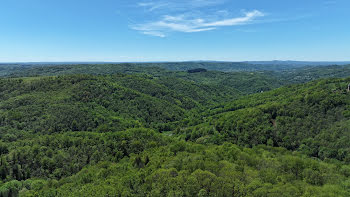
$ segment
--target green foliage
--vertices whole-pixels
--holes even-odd
[[[211,108],[199,115],[200,119],[193,117],[191,119],[197,119],[194,124],[184,121],[180,124],[182,129],[177,129],[177,133],[182,135],[186,140],[197,141],[203,141],[203,136],[207,136],[206,143],[213,143],[220,144],[227,141],[243,146],[249,147],[260,144],[267,144],[275,146],[284,147],[291,150],[298,150],[310,156],[325,159],[335,159],[350,162],[349,143],[350,120],[346,113],[350,106],[350,95],[346,90],[348,84],[350,79],[331,79],[327,80],[317,81],[307,84],[299,85],[281,88],[264,93],[248,96],[223,105]]]
[[[348,67],[309,67],[281,70],[272,65],[259,66],[240,63],[156,63],[141,65],[137,64],[77,65],[30,67],[26,68],[18,66],[3,69],[4,75],[21,76],[20,78],[0,78],[0,196],[183,196],[350,196],[350,131],[350,95],[346,90],[350,79],[326,79],[298,85],[290,85],[275,89],[283,85],[304,82],[319,78],[346,75]],[[180,70],[206,67],[208,72],[188,73]],[[227,73],[209,70],[220,70],[231,71],[244,70],[249,72],[233,72]],[[170,67],[175,71],[167,71]]]
[[[0,134],[3,140],[11,141],[21,137],[27,134],[20,131],[28,131],[38,133],[53,133],[65,131],[118,131],[130,128],[143,126],[163,129],[167,129],[164,123],[174,122],[183,118],[186,110],[213,102],[221,90],[208,87],[206,93],[197,91],[201,86],[195,85],[189,82],[181,81],[175,81],[172,86],[168,87],[160,81],[156,79],[150,79],[140,76],[118,75],[105,77],[99,76],[72,75],[74,76],[15,79],[4,79],[0,80],[1,87],[0,98],[0,120],[1,124],[0,129]],[[192,88],[192,92],[184,89],[183,87]]]
[[[156,149],[153,148],[124,159],[118,163],[104,162],[85,168],[74,176],[62,179],[54,184],[45,186],[38,189],[32,189],[23,196],[46,196],[52,194],[56,196],[89,196],[100,195],[105,196],[109,195],[132,196],[277,196],[316,196],[320,195],[329,196],[348,196],[350,191],[341,185],[347,184],[349,180],[342,174],[337,165],[320,162],[280,149],[262,146],[251,149],[242,149],[235,145],[227,143],[219,146],[204,146],[186,142],[184,149],[175,155],[172,148],[168,146],[162,146]],[[141,165],[135,165],[136,159],[142,161],[148,155],[149,163]]]

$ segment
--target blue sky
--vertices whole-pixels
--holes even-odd
[[[189,0],[158,0],[154,1],[118,0],[0,0],[0,62],[62,61],[171,61],[204,60],[240,61],[251,60],[299,60],[322,61],[350,61],[350,0]]]

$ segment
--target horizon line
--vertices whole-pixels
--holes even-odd
[[[42,64],[45,63],[49,64],[50,63],[58,64],[63,63],[74,63],[72,64],[85,63],[89,64],[98,63],[173,63],[192,62],[214,62],[233,63],[237,63],[258,62],[311,62],[330,63],[334,63],[332,62],[341,63],[350,63],[350,60],[246,60],[242,61],[226,60],[182,60],[176,61],[168,60],[170,61],[164,60],[166,61],[14,61],[0,62],[0,64],[29,64],[38,63]]]

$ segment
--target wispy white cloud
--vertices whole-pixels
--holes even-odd
[[[234,26],[247,24],[253,22],[257,18],[266,15],[262,12],[257,10],[252,10],[254,11],[246,12],[243,16],[234,18],[227,18],[215,19],[218,17],[203,18],[205,17],[197,17],[189,16],[185,14],[174,16],[167,15],[163,16],[161,20],[153,22],[143,24],[139,24],[131,26],[132,29],[142,32],[144,34],[161,37],[165,37],[169,32],[182,32],[187,33],[207,31],[213,30],[223,26]]]
[[[211,6],[221,4],[227,1],[225,0],[187,0],[188,5],[186,5],[186,6],[190,5],[194,7],[200,7]]]
[[[153,11],[159,9],[164,8],[169,6],[169,3],[165,2],[140,2],[142,3],[138,3],[139,8],[140,7],[143,7],[147,9],[149,11]]]
[[[148,35],[160,37],[166,37],[166,35],[164,33],[156,31],[143,31],[142,33],[146,35]]]
[[[187,10],[204,7],[208,6],[212,6],[216,5],[221,4],[227,1],[228,0],[158,0],[156,1],[147,1],[141,2],[137,4],[139,7],[147,8],[145,9],[149,11],[154,11],[163,9],[180,10]]]
[[[231,26],[244,24],[248,22],[250,22],[254,19],[258,17],[261,17],[265,15],[265,14],[257,10],[256,10],[249,12],[245,13],[245,15],[244,17],[240,17],[236,18],[226,19],[209,23],[203,24],[206,26]]]

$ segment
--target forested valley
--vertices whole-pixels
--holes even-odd
[[[350,196],[350,65],[283,65],[250,63],[184,62],[185,63],[113,64],[25,65],[1,65],[0,76],[0,197],[25,196],[197,196],[254,196],[258,197],[319,196]]]

